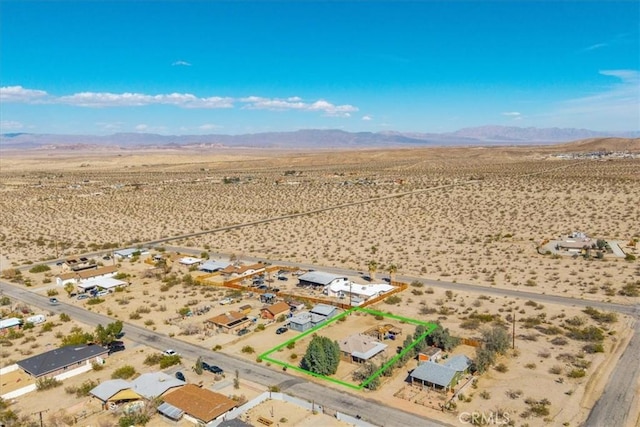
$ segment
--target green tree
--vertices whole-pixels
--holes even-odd
[[[199,356],[196,361],[193,369],[196,374],[198,375],[202,375],[203,371],[203,361],[202,356]]]
[[[428,345],[425,339],[418,339],[425,333],[426,329],[423,325],[417,325],[415,331],[413,335],[413,341],[417,341],[414,347],[414,354],[417,354],[423,351]]]
[[[340,351],[338,343],[326,337],[314,335],[308,347],[305,355],[301,361],[301,367],[306,370],[321,375],[333,375],[337,370],[340,359]]]
[[[95,339],[99,344],[104,345],[108,345],[112,342],[121,334],[123,326],[123,322],[119,320],[114,322],[110,323],[105,327],[101,324],[97,325],[95,332]]]
[[[460,342],[460,339],[451,335],[448,328],[443,328],[439,323],[436,328],[432,333],[428,335],[426,339],[429,346],[434,346],[442,349],[446,351],[449,351],[456,347]]]
[[[64,289],[67,293],[69,298],[75,289],[75,285],[74,287],[73,283],[68,283],[64,285]]]
[[[504,354],[510,346],[511,338],[507,331],[502,327],[498,326],[494,326],[493,328],[483,330],[482,334],[484,346],[487,350],[492,351],[499,354]]]
[[[353,380],[359,383],[361,383],[372,376],[378,369],[376,365],[371,362],[366,362],[357,370],[352,374]],[[377,376],[368,383],[365,387],[370,390],[376,390],[380,385],[380,378],[381,377]]]
[[[391,281],[395,280],[395,276],[396,276],[398,270],[398,266],[394,264],[390,264],[387,268],[390,278]]]
[[[374,260],[370,260],[367,265],[369,273],[369,275],[372,280],[375,278],[375,274],[378,268],[378,263]]]
[[[62,346],[85,344],[94,340],[93,334],[84,331],[79,327],[76,326],[71,329],[70,333],[62,337]]]
[[[476,370],[477,372],[482,373],[486,371],[489,367],[495,363],[496,356],[495,352],[491,351],[484,347],[476,347],[476,357],[471,370]]]

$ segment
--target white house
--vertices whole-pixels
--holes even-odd
[[[339,281],[329,285],[324,289],[324,293],[331,297],[348,298],[354,301],[364,302],[370,299],[386,293],[395,288],[391,285],[386,283],[374,284],[359,284],[349,281],[345,282]]]
[[[59,286],[63,286],[68,283],[77,284],[93,279],[102,278],[107,278],[115,276],[119,269],[115,266],[106,266],[91,270],[87,270],[75,272],[64,273],[56,277],[56,284]]]
[[[202,260],[198,258],[192,257],[184,257],[179,260],[179,263],[183,265],[190,266],[199,264]]]
[[[348,284],[349,280],[347,277],[330,273],[323,272],[317,271],[313,271],[300,275],[298,278],[299,282],[299,286],[311,286],[315,288],[320,287],[324,288],[331,285],[341,283]]]

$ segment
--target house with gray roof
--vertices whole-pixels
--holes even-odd
[[[122,379],[117,379],[113,380],[108,380],[101,383],[90,391],[90,395],[100,401],[103,409],[110,409],[122,404],[143,399],[143,397],[132,390],[130,382]]]
[[[326,304],[321,303],[316,305],[309,311],[312,313],[324,317],[326,320],[336,315],[337,313],[337,307]]]
[[[467,373],[469,369],[472,364],[472,360],[465,355],[455,355],[448,359],[444,364],[446,366],[458,372]]]
[[[330,273],[323,272],[317,271],[313,271],[300,275],[298,278],[299,281],[298,286],[310,286],[315,288],[319,287],[323,288],[330,285],[350,281],[347,277]]]
[[[36,378],[47,376],[54,376],[66,371],[82,366],[84,364],[89,364],[94,361],[101,363],[103,358],[107,356],[109,351],[107,348],[94,344],[83,344],[62,347],[19,361],[17,365],[28,374]]]
[[[445,390],[451,390],[468,371],[472,361],[466,355],[457,355],[452,357],[445,364],[440,364],[430,361],[426,361],[413,370],[410,376],[412,384],[416,383],[420,384],[424,387],[430,387]]]
[[[156,372],[152,373],[143,374],[131,382],[131,389],[141,396],[149,400],[161,396],[169,390],[184,385],[184,381],[179,380],[174,377],[163,372]]]
[[[224,269],[230,265],[228,262],[226,262],[209,260],[199,265],[198,270],[201,271],[208,273],[212,273],[223,270]]]

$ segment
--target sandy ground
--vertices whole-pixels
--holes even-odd
[[[79,155],[3,156],[0,174],[0,209],[6,213],[0,226],[0,249],[3,273],[9,261],[13,266],[100,249],[109,245],[128,246],[147,240],[395,195],[400,196],[183,240],[175,244],[215,252],[351,268],[366,271],[369,260],[376,260],[380,277],[392,263],[400,274],[632,304],[639,299],[619,294],[623,286],[638,282],[639,264],[605,256],[604,260],[542,256],[535,249],[541,242],[578,229],[597,237],[629,241],[640,236],[640,184],[640,168],[637,160],[593,161],[550,161],[544,153],[516,149],[460,151],[435,149],[316,154],[288,153],[282,159],[265,153],[226,153],[222,155],[201,155],[121,153],[117,158],[103,154]],[[409,288],[397,307],[382,303],[376,308],[426,320],[438,320],[456,335],[477,338],[480,330],[460,328],[471,312],[497,314],[503,321],[513,309],[518,313],[517,357],[510,354],[499,360],[509,367],[507,372],[490,371],[464,393],[470,402],[458,401],[458,412],[501,409],[513,414],[517,425],[579,424],[601,391],[614,353],[628,337],[628,320],[620,315],[605,339],[605,354],[581,354],[582,342],[570,340],[564,345],[550,344],[555,336],[522,326],[520,319],[544,314],[543,326],[563,326],[566,320],[579,315],[588,324],[596,324],[576,308],[547,305],[540,307],[522,300],[484,298],[480,293],[449,296],[439,289]],[[163,292],[161,279],[143,277],[148,264],[123,262],[120,270],[131,275],[132,287],[109,296],[92,310],[154,329],[161,327],[176,337],[251,359],[287,336],[275,336],[276,323],[242,337],[206,334],[203,320],[250,302],[253,316],[258,316],[261,305],[255,296],[243,295],[242,300],[224,307],[217,303],[228,291],[179,284]],[[427,406],[441,397],[414,394],[405,381],[408,368],[387,380],[381,390],[360,394],[455,424],[457,414],[444,414]],[[38,339],[1,348],[3,366],[56,343],[55,332],[67,333],[73,323],[59,322],[52,332],[28,331]],[[23,415],[40,409],[47,393],[61,397],[55,408],[78,408],[85,400],[51,390],[21,398],[17,404]],[[58,292],[59,298],[68,298],[54,285],[59,266],[49,272],[33,274],[23,270],[23,281],[42,294]],[[551,400],[549,417],[522,419],[526,397]],[[337,337],[369,327],[373,318],[361,318],[326,330]],[[142,372],[145,347],[127,349],[126,359]],[[198,307],[211,306],[209,313],[182,319],[175,312],[182,306]],[[68,382],[108,378],[111,366],[117,367],[122,353],[111,359],[107,369]],[[586,377],[572,380],[565,375],[577,363],[588,364]],[[506,396],[506,390],[524,391],[516,400]],[[173,267],[178,279],[189,272],[185,267]],[[638,245],[623,248],[628,254],[640,255]],[[238,351],[248,344],[257,352],[248,355]],[[295,280],[277,284],[293,289]],[[548,373],[559,364],[560,374]],[[287,349],[281,355],[291,360]],[[347,379],[348,368],[340,374]]]

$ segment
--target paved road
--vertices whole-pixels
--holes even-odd
[[[635,424],[636,419],[629,419],[629,412],[635,395],[640,367],[640,322],[636,319],[634,335],[626,348],[608,382],[602,395],[592,409],[584,425],[588,427],[613,426],[630,426]]]
[[[241,378],[246,378],[266,386],[278,386],[280,390],[306,400],[315,402],[325,407],[355,416],[359,415],[365,420],[375,425],[398,427],[415,426],[438,427],[446,424],[387,406],[381,402],[363,398],[299,378],[282,371],[271,369],[263,365],[251,362],[174,339],[162,334],[134,325],[126,323],[124,329],[127,339],[160,350],[171,348],[175,350],[187,359],[195,360],[198,356],[203,356],[209,363],[216,364],[229,373],[233,372],[237,369]],[[0,281],[0,290],[6,295],[29,304],[57,314],[65,312],[75,319],[88,325],[107,324],[114,320],[109,317],[89,311],[79,307],[62,303],[55,306],[49,305],[47,298],[5,282]]]

